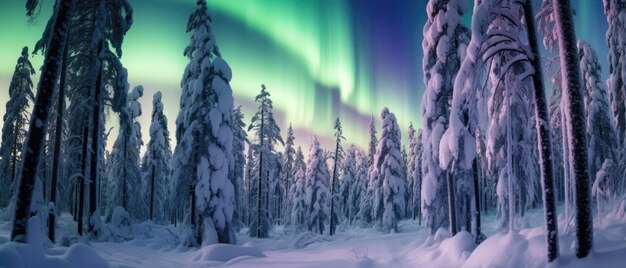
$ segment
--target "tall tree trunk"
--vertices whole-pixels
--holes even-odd
[[[482,243],[481,226],[481,218],[480,195],[479,179],[478,162],[478,158],[474,158],[472,165],[472,170],[474,189],[475,216],[475,223],[476,221],[475,232],[476,244]]]
[[[54,243],[55,241],[55,226],[57,206],[56,202],[58,178],[60,173],[60,155],[62,138],[63,128],[63,121],[65,105],[65,95],[66,79],[67,67],[68,47],[66,46],[64,50],[62,62],[62,69],[60,77],[60,83],[57,96],[56,119],[56,127],[54,140],[53,157],[50,192],[50,201],[54,207],[50,210],[48,224],[48,235],[50,240]],[[69,38],[66,37],[66,43]]]
[[[261,237],[261,197],[262,191],[263,157],[263,140],[264,118],[264,106],[262,106],[261,116],[260,139],[260,144],[259,149],[260,147],[259,158],[259,176],[258,180],[257,203],[257,210],[256,225],[257,223],[256,237],[259,238]]]
[[[81,158],[82,164],[82,179],[79,180],[79,193],[78,202],[77,231],[79,235],[83,235],[84,207],[85,184],[88,177],[86,164],[88,160],[87,158],[88,152],[88,126],[83,126],[83,140],[82,160]]]
[[[456,208],[455,197],[454,181],[450,172],[446,172],[447,180],[448,207],[449,217],[450,233],[451,231],[452,236],[456,235],[457,231]]]
[[[566,114],[570,126],[569,147],[574,174],[571,175],[575,180],[576,218],[577,258],[585,258],[591,250],[593,243],[593,222],[590,204],[590,191],[589,186],[590,182],[588,170],[585,117],[583,106],[583,95],[581,83],[579,60],[576,43],[576,39],[572,17],[572,11],[569,0],[553,1],[559,45],[563,88],[563,95],[566,100]]]
[[[335,191],[334,187],[334,183],[336,179],[337,175],[338,162],[338,158],[339,142],[336,143],[334,167],[333,172],[333,175],[331,181],[331,189],[330,198],[331,196],[330,205],[330,217],[329,234],[330,236],[334,235],[335,231],[334,212],[334,191]]]
[[[152,165],[152,171],[150,185],[150,199],[149,214],[149,218],[152,222],[153,218],[154,201],[154,197],[155,179],[155,167],[156,166]]]
[[[27,238],[28,220],[33,192],[34,180],[37,173],[38,164],[41,158],[42,145],[45,140],[45,135],[48,126],[44,122],[48,121],[55,86],[61,69],[60,62],[66,43],[65,37],[68,32],[68,26],[73,5],[74,0],[60,0],[55,20],[53,34],[44,61],[39,85],[29,126],[30,126],[26,136],[20,170],[19,190],[17,196],[13,225],[11,233],[11,240],[17,242],[25,243]]]
[[[92,122],[91,131],[92,137],[91,141],[90,164],[89,201],[89,209],[88,232],[96,238],[99,234],[99,230],[95,230],[95,217],[100,217],[97,208],[97,184],[99,177],[100,156],[101,124],[102,104],[103,76],[103,65],[98,55],[98,65],[97,69],[98,73],[95,83],[94,92],[94,105],[92,113]],[[98,54],[99,56],[104,48],[104,40],[101,40],[98,45]]]

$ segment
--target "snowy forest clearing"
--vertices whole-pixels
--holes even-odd
[[[542,225],[542,209],[532,209],[526,214],[525,223],[519,223],[527,228],[514,233],[506,234],[499,231],[499,221],[495,215],[486,215],[484,231],[489,238],[475,248],[473,236],[466,232],[461,232],[451,239],[446,239],[450,232],[441,230],[434,237],[429,235],[428,230],[419,226],[417,221],[407,220],[399,222],[400,233],[385,234],[370,228],[346,228],[340,225],[335,236],[313,236],[305,242],[307,234],[286,234],[281,226],[275,228],[267,239],[249,238],[245,233],[248,229],[242,229],[238,236],[240,246],[220,244],[194,249],[178,246],[181,229],[177,227],[152,224],[146,222],[134,226],[137,239],[123,242],[89,242],[90,246],[112,267],[204,267],[211,266],[234,267],[622,267],[626,254],[626,213],[608,212],[602,220],[598,220],[594,234],[595,250],[588,258],[580,260],[575,258],[574,235],[561,233],[566,229],[564,225],[559,226],[561,258],[554,263],[547,264],[545,254],[545,237]],[[4,267],[10,259],[6,255],[17,243],[6,244],[9,240],[10,222],[0,222],[0,267]],[[70,215],[66,214],[59,218],[59,235],[71,234],[76,227]],[[67,247],[54,247],[46,250],[47,256],[61,256],[67,251]]]

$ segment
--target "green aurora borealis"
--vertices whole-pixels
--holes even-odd
[[[421,67],[422,50],[421,46],[422,28],[426,19],[426,0],[225,0],[208,0],[215,35],[223,57],[233,69],[233,79],[231,83],[237,104],[243,105],[247,124],[256,106],[253,101],[262,83],[266,84],[274,102],[275,113],[284,136],[289,123],[293,124],[298,144],[307,150],[310,135],[318,134],[325,148],[331,148],[334,118],[338,116],[342,119],[345,135],[348,141],[366,149],[367,139],[367,125],[371,116],[375,116],[379,129],[379,111],[385,106],[395,113],[402,129],[406,130],[411,120],[417,126],[421,125],[421,97],[423,90]],[[134,23],[124,42],[122,61],[129,71],[129,82],[132,86],[142,84],[146,90],[143,100],[142,130],[145,137],[148,132],[152,94],[157,90],[163,91],[165,108],[172,134],[179,104],[180,82],[187,60],[182,53],[190,38],[185,32],[186,22],[195,5],[195,0],[129,0],[134,9]],[[24,0],[1,0],[0,7],[0,114],[4,114],[8,86],[15,62],[23,46],[32,47],[42,32],[53,4],[52,0],[44,0],[40,15],[34,22],[28,23],[25,16]],[[577,11],[577,37],[588,40],[599,53],[602,65],[606,66],[604,33],[607,27],[600,1],[577,0],[572,2]],[[41,55],[31,58],[37,69],[41,64]],[[108,122],[113,127],[117,122],[117,116],[110,114]],[[603,80],[608,75],[605,66]],[[463,21],[469,23],[469,15]],[[33,79],[38,80],[39,72]]]

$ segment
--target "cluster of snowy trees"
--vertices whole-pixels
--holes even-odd
[[[236,232],[247,226],[249,237],[268,238],[274,225],[285,225],[289,231],[334,235],[339,230],[352,226],[373,227],[386,232],[399,232],[398,221],[406,218],[423,222],[433,235],[443,227],[453,235],[463,230],[473,233],[478,244],[485,238],[481,231],[481,215],[493,210],[500,218],[503,231],[515,231],[528,208],[544,207],[548,262],[558,258],[557,202],[564,202],[565,232],[576,232],[578,258],[587,256],[593,244],[593,201],[598,215],[602,214],[605,205],[624,193],[626,108],[625,49],[621,41],[626,30],[625,9],[617,0],[603,1],[609,25],[607,36],[610,77],[604,86],[596,53],[587,42],[576,40],[569,1],[544,0],[537,14],[533,13],[530,0],[476,0],[470,30],[459,22],[467,11],[467,0],[429,0],[423,43],[423,71],[425,87],[420,128],[408,126],[408,151],[401,143],[402,132],[394,114],[384,107],[380,114],[380,138],[372,116],[367,153],[352,145],[347,146],[339,117],[334,124],[334,148],[325,151],[316,136],[312,136],[307,157],[295,143],[294,131],[290,124],[284,140],[274,115],[272,97],[264,84],[254,100],[259,106],[247,125],[240,107],[235,108],[231,86],[232,71],[221,55],[212,30],[205,0],[196,0],[197,7],[188,20],[189,43],[183,52],[189,61],[180,84],[182,89],[173,147],[160,91],[153,96],[149,140],[144,144],[138,120],[143,86],[129,90],[128,75],[120,61],[122,40],[132,24],[132,8],[126,0],[59,1],[35,50],[46,54],[36,95],[31,77],[35,72],[26,47],[19,58],[10,87],[0,146],[0,207],[7,207],[5,217],[13,217],[12,240],[25,243],[28,219],[35,215],[47,224],[50,241],[55,241],[55,217],[66,211],[75,217],[78,236],[85,233],[94,239],[107,238],[105,224],[124,214],[136,221],[149,220],[159,224],[182,224],[187,232],[183,244],[190,246],[236,242]],[[553,89],[548,103],[537,33],[542,35],[544,45],[553,58],[547,68]],[[104,128],[107,111],[119,115],[119,126],[111,153],[104,150],[110,130]],[[28,15],[33,17],[40,1],[27,0]],[[145,144],[145,155],[139,154]]]
[[[458,23],[467,10],[467,0],[430,0],[427,8],[428,20],[424,28],[424,79],[426,87],[423,100],[423,123],[421,159],[421,207],[426,224],[434,234],[439,228],[448,228],[453,235],[461,229],[472,232],[478,244],[484,238],[480,230],[481,206],[486,210],[495,208],[505,230],[512,231],[519,227],[517,222],[528,208],[544,206],[548,258],[551,262],[558,257],[558,233],[555,203],[562,200],[565,205],[565,217],[572,227],[562,231],[568,232],[575,228],[577,240],[577,257],[585,257],[591,250],[593,238],[592,196],[597,204],[597,213],[601,214],[605,204],[623,193],[623,139],[624,97],[621,67],[623,60],[620,43],[624,25],[619,15],[625,10],[617,1],[604,1],[609,27],[607,38],[611,78],[607,81],[608,91],[603,85],[596,53],[586,42],[576,40],[569,1],[543,0],[539,13],[533,14],[531,1],[490,0],[475,1],[470,32]],[[553,88],[549,105],[546,101],[537,31],[542,34],[548,53],[560,53],[547,66],[557,65],[552,81]]]

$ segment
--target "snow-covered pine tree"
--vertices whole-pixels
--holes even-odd
[[[376,153],[376,147],[378,143],[378,140],[376,135],[377,131],[376,130],[374,116],[372,116],[370,121],[369,124],[369,138],[368,151],[369,163],[372,164],[374,160],[374,157]]]
[[[294,176],[296,171],[294,168],[294,161],[296,156],[296,152],[294,148],[294,143],[295,139],[292,128],[291,122],[287,131],[287,137],[285,143],[285,145],[282,162],[282,169],[281,180],[284,182],[285,186],[284,188],[287,194],[284,199],[283,209],[284,209],[283,216],[284,214],[285,221],[289,221],[291,216],[291,212],[292,200],[288,197],[291,187],[294,182]]]
[[[356,152],[355,160],[356,159],[356,171],[351,192],[352,200],[350,204],[349,204],[352,208],[353,213],[354,217],[353,222],[355,222],[362,226],[366,224],[362,221],[363,214],[360,210],[367,193],[368,187],[368,170],[370,165],[369,160],[369,156],[365,153],[360,150]]]
[[[369,176],[374,178],[374,193],[372,206],[372,218],[385,232],[398,231],[397,223],[401,218],[405,211],[405,198],[406,186],[403,177],[402,163],[401,146],[401,133],[394,114],[389,112],[388,108],[385,107],[381,112],[382,133],[377,147],[374,164]]]
[[[441,137],[448,126],[449,108],[455,77],[459,69],[461,61],[464,56],[460,47],[466,45],[469,39],[469,30],[459,23],[467,8],[467,1],[451,0],[429,0],[427,7],[427,21],[424,27],[422,47],[424,52],[423,64],[424,80],[426,87],[422,103],[423,135],[423,141],[424,147],[422,163],[422,171],[423,185],[421,193],[423,214],[427,226],[433,235],[439,228],[447,226],[451,223],[447,217],[451,214],[444,209],[450,205],[446,193],[451,180],[446,181],[447,173],[442,170],[439,163],[439,146]],[[451,208],[455,205],[451,204]]]
[[[244,165],[246,160],[245,149],[245,144],[248,143],[247,134],[244,129],[246,125],[243,120],[244,116],[241,110],[241,106],[240,106],[233,110],[232,126],[233,130],[233,152],[234,168],[233,172],[229,173],[229,178],[234,187],[235,197],[235,207],[233,217],[234,228],[240,229],[243,225],[244,209],[244,185],[243,187],[245,169]]]
[[[33,91],[33,83],[30,76],[36,73],[28,58],[28,47],[24,47],[18,60],[15,69],[9,88],[8,100],[6,104],[6,109],[3,118],[2,137],[0,147],[0,186],[1,190],[0,199],[0,207],[6,207],[9,201],[13,196],[18,185],[17,181],[22,149],[27,130],[30,102],[34,100]]]
[[[330,177],[324,154],[317,137],[313,136],[311,143],[306,169],[306,181],[305,185],[306,191],[306,204],[307,208],[306,219],[307,229],[313,233],[323,234],[326,229],[326,224],[330,217],[329,210],[331,196],[329,187],[330,181]]]
[[[306,230],[308,225],[307,222],[307,214],[306,191],[306,179],[305,172],[306,174],[305,166],[298,166],[294,178],[294,183],[291,185],[289,198],[292,204],[290,215],[289,225],[293,228],[295,232],[300,232]]]
[[[589,151],[589,173],[591,177],[602,181],[602,183],[594,181],[593,185],[607,197],[617,194],[616,190],[619,189],[619,182],[612,164],[617,163],[617,153],[616,149],[619,147],[610,113],[610,108],[607,96],[607,92],[601,82],[600,77],[601,72],[596,53],[589,44],[583,41],[578,41],[578,51],[579,51],[583,90],[585,91],[586,123]],[[603,208],[598,207],[599,211]]]
[[[407,204],[409,208],[409,216],[414,220],[417,218],[421,218],[419,214],[420,210],[420,203],[421,171],[421,144],[422,132],[420,128],[417,132],[417,136],[415,136],[416,132],[411,122],[408,131],[408,136],[409,146],[407,163],[408,185],[409,200]]]
[[[211,32],[211,19],[207,11],[206,0],[196,0],[197,9],[190,15],[187,26],[187,32],[191,33],[190,42],[184,52],[190,61],[185,71],[181,84],[183,91],[181,97],[180,110],[176,122],[177,126],[176,135],[178,139],[172,162],[172,200],[177,200],[175,207],[190,206],[190,223],[193,234],[187,238],[186,244],[235,243],[234,229],[232,220],[235,203],[234,188],[228,177],[234,166],[232,151],[233,147],[232,116],[233,96],[229,83],[232,77],[232,71],[223,59],[215,41],[215,37]],[[185,198],[188,193],[192,198]]]
[[[72,14],[73,0],[66,0],[57,5],[50,20],[52,25],[50,32],[49,44],[50,48],[44,59],[41,76],[33,109],[29,123],[30,127],[25,139],[25,148],[29,148],[22,157],[22,163],[18,169],[19,181],[13,224],[11,232],[11,241],[26,243],[31,200],[33,196],[32,191],[37,173],[37,167],[42,155],[43,144],[45,140],[45,134],[47,130],[47,123],[52,106],[54,91],[61,69],[61,61],[63,52],[67,43],[68,24]],[[36,10],[40,2],[36,0],[29,0],[26,5],[27,16],[32,17],[36,16]]]
[[[123,207],[130,215],[136,219],[142,220],[146,218],[147,214],[147,206],[142,194],[142,180],[139,164],[139,143],[137,131],[138,118],[141,114],[141,106],[138,100],[143,94],[143,87],[139,86],[133,89],[128,95],[127,107],[119,113],[120,119],[120,130],[111,152],[111,169],[109,175],[110,186],[107,209],[105,215],[108,222],[112,218],[113,212],[117,206]]]
[[[339,193],[340,203],[337,207],[341,208],[339,214],[342,219],[340,221],[347,222],[350,226],[355,216],[355,208],[353,205],[355,202],[355,191],[352,191],[355,186],[355,181],[357,170],[356,148],[352,143],[346,153],[345,159],[343,163],[343,171],[341,176]]]
[[[405,183],[405,191],[404,195],[405,199],[405,211],[403,214],[402,219],[410,217],[409,208],[409,201],[410,197],[409,192],[409,183],[410,185],[408,174],[408,154],[406,148],[406,146],[402,145],[402,160],[403,160],[401,164],[403,173],[403,177],[402,177]]]
[[[251,209],[252,220],[249,235],[253,237],[267,237],[270,227],[268,207],[270,176],[272,169],[272,159],[275,152],[274,146],[279,143],[283,146],[283,141],[280,135],[280,129],[276,123],[273,114],[273,104],[269,93],[266,89],[265,85],[261,85],[261,92],[255,97],[255,101],[259,103],[258,111],[253,115],[251,123],[248,128],[248,132],[252,130],[256,141],[251,145],[258,160],[258,164],[256,166],[257,172],[255,184],[251,186],[251,193],[254,197],[256,208]]]
[[[150,138],[147,146],[146,157],[146,171],[143,181],[148,183],[149,216],[148,219],[161,223],[167,221],[169,216],[169,206],[166,201],[169,195],[168,188],[170,184],[169,178],[170,172],[170,162],[172,153],[170,147],[170,141],[169,132],[167,128],[167,118],[163,113],[162,93],[158,91],[154,94],[152,103],[153,109],[151,116],[151,123],[149,132]]]
[[[580,67],[572,16],[572,11],[569,0],[552,1],[558,42],[562,74],[563,97],[565,101],[564,113],[569,132],[568,138],[569,152],[573,168],[572,176],[575,180],[576,220],[577,258],[585,258],[591,250],[593,243],[593,220],[591,212],[591,196],[587,153],[584,104],[583,93],[580,76]]]
[[[254,170],[256,169],[255,165],[256,161],[255,162],[254,153],[251,144],[249,144],[246,159],[245,171],[244,176],[244,210],[243,217],[244,215],[244,223],[248,226],[250,226],[252,221],[251,216],[252,210],[257,207],[253,206],[255,203],[254,196],[252,192],[255,184],[253,183],[256,181],[255,177],[259,174]]]
[[[626,6],[619,0],[604,0],[604,11],[606,15],[608,26],[606,35],[608,48],[609,77],[607,81],[609,95],[612,111],[613,122],[616,127],[617,137],[620,146],[620,150],[624,150],[626,136],[626,45],[623,41],[624,39],[623,35],[626,28],[626,19],[623,14],[626,14]]]
[[[338,220],[338,214],[340,210],[339,206],[341,202],[340,197],[336,192],[340,190],[338,186],[339,182],[338,180],[340,175],[338,170],[342,167],[344,158],[344,151],[341,145],[341,141],[345,139],[339,118],[337,118],[334,125],[335,133],[334,135],[336,144],[334,153],[333,154],[333,171],[330,183],[330,195],[331,193],[330,211],[329,235],[334,235],[336,227]]]

